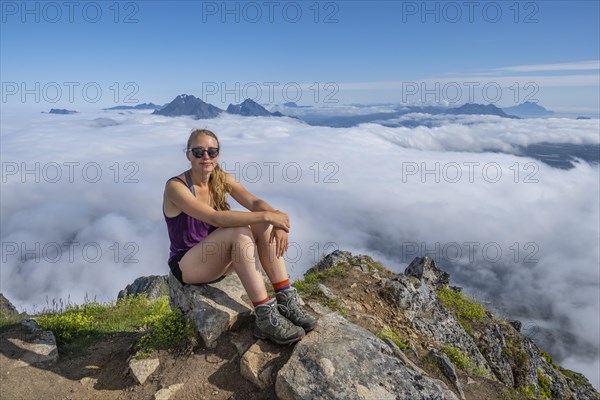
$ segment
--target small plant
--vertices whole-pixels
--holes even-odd
[[[384,327],[381,331],[377,333],[377,336],[382,339],[390,339],[397,346],[402,350],[410,349],[410,343],[407,339],[403,339],[399,334],[388,327]]]
[[[179,309],[171,309],[161,314],[152,315],[146,319],[145,328],[152,330],[140,338],[140,340],[136,343],[135,348],[144,354],[153,352],[160,349],[171,350],[177,345],[190,339],[193,335],[193,329],[191,323],[186,320]]]
[[[552,366],[555,370],[559,371],[560,369],[560,367],[556,364],[554,362],[550,355],[543,350],[540,349],[540,351],[542,358]]]
[[[302,280],[298,280],[292,283],[292,286],[295,287],[301,296],[311,297],[318,300],[320,304],[333,310],[338,312],[345,317],[347,316],[347,311],[341,306],[337,300],[333,299],[328,299],[322,292],[317,289],[317,284],[327,278],[347,275],[347,270],[343,265],[339,264],[325,269],[321,271],[306,274]]]
[[[450,345],[446,345],[442,350],[448,357],[452,363],[462,370],[468,370],[471,365],[471,361],[469,356],[465,354],[459,349]]]
[[[442,352],[446,354],[450,360],[456,367],[476,376],[487,377],[489,376],[489,372],[486,368],[480,367],[471,361],[470,357],[459,349],[449,345],[447,345],[442,348]]]
[[[437,291],[441,303],[447,308],[454,312],[457,317],[468,321],[478,321],[483,319],[486,315],[486,309],[480,304],[471,298],[458,292],[456,292],[448,288],[444,288]]]
[[[552,398],[551,382],[549,377],[546,376],[541,369],[542,368],[538,368],[537,371],[537,375],[538,383],[540,390],[540,394],[543,399],[548,399]]]

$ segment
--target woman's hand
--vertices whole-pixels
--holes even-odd
[[[281,228],[273,227],[270,234],[269,245],[275,240],[276,247],[276,251],[275,253],[277,258],[281,257],[287,251],[288,247],[288,232]]]
[[[279,228],[283,229],[287,233],[290,229],[290,223],[288,215],[278,210],[273,211],[269,211],[269,221],[275,228]]]

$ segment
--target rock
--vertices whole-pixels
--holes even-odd
[[[29,329],[30,331],[35,332],[42,331],[37,322],[33,319],[25,319],[20,322],[21,325]]]
[[[443,390],[430,379],[419,374],[403,365],[390,348],[383,341],[364,329],[347,321],[337,313],[331,313],[322,317],[315,329],[301,341],[297,343],[289,360],[278,372],[275,388],[278,398],[283,400],[300,399],[373,399],[379,400],[403,398],[429,400],[444,399]]]
[[[427,375],[427,373],[412,362],[396,344],[389,338],[385,338],[384,341],[392,350],[395,355],[403,362],[403,364],[409,367],[421,375]]]
[[[311,273],[318,272],[330,267],[340,264],[345,264],[349,265],[353,257],[351,253],[346,251],[336,250],[326,256],[318,263],[307,271],[306,274]]]
[[[332,312],[329,308],[323,306],[319,303],[313,301],[309,301],[307,304],[313,311],[319,315],[324,315],[329,313]]]
[[[421,280],[425,283],[435,288],[442,288],[448,285],[450,277],[448,273],[439,269],[435,264],[434,260],[427,256],[422,257],[416,257],[405,270],[405,275],[409,276],[413,276]]]
[[[242,335],[236,332],[230,332],[230,341],[234,346],[237,350],[238,356],[242,357],[245,352],[253,345],[256,339],[254,336],[249,337],[249,335]]]
[[[486,327],[478,342],[478,347],[487,361],[496,377],[502,382],[512,387],[515,386],[513,371],[511,367],[509,357],[505,354],[504,350],[507,346],[506,341],[501,326],[495,323]]]
[[[460,399],[466,399],[460,383],[457,376],[454,364],[453,364],[445,353],[443,353],[436,349],[431,349],[429,353],[437,362],[439,367],[442,372],[455,387],[459,393]]]
[[[249,381],[262,390],[273,384],[273,360],[279,358],[280,348],[271,342],[263,341],[258,341],[246,351],[240,361],[240,371],[242,376]]]
[[[129,362],[129,367],[131,372],[135,378],[140,384],[144,384],[148,377],[159,367],[160,363],[158,358],[143,359],[139,360],[132,358]]]
[[[430,338],[442,345],[449,345],[457,348],[469,357],[474,365],[489,371],[490,367],[476,345],[473,339],[464,329],[455,316],[440,303],[436,292],[428,285],[419,282],[415,282],[405,275],[399,274],[384,284],[379,294],[397,307],[399,311],[418,333]]]
[[[154,400],[168,400],[180,389],[184,386],[182,383],[177,383],[179,384],[174,384],[167,387],[168,388],[163,388],[156,392],[154,396]]]
[[[8,316],[15,316],[19,314],[15,306],[1,293],[0,294],[0,314]]]
[[[334,300],[338,298],[332,291],[332,290],[328,288],[328,287],[321,283],[319,283],[316,285],[316,289],[322,293],[325,297],[331,300]]]
[[[79,381],[83,386],[89,389],[94,389],[95,385],[97,384],[98,380],[97,378],[88,377],[84,377],[79,380]]]
[[[16,348],[16,353],[12,357],[17,359],[22,363],[32,365],[42,363],[55,363],[58,359],[58,353],[55,336],[51,331],[42,331],[36,323],[37,330],[31,330],[29,334],[25,336],[23,340],[18,338],[7,338],[7,341],[12,343]]]
[[[154,300],[158,298],[169,294],[167,279],[167,275],[162,276],[153,275],[149,276],[138,277],[132,284],[127,285],[125,289],[120,291],[118,295],[119,299],[129,295],[137,295],[142,293],[146,293],[147,297]]]
[[[219,281],[210,284],[188,285],[183,286],[170,272],[168,277],[169,291],[169,300],[172,308],[180,308],[184,316],[192,321],[198,334],[208,348],[214,348],[220,335],[224,332],[238,325],[249,321],[253,311],[245,290],[236,274],[229,274]]]
[[[517,332],[520,332],[522,327],[522,322],[518,320],[509,320],[508,322],[514,327]]]

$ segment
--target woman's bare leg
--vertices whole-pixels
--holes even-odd
[[[252,302],[259,302],[268,297],[263,278],[255,258],[256,246],[250,228],[246,227],[220,228],[214,231],[201,242],[188,251],[179,263],[182,273],[183,281],[187,283],[205,283],[217,279],[230,269],[234,270],[239,277]]]
[[[268,243],[272,228],[272,225],[267,223],[251,224],[252,233],[256,242],[259,259],[262,266],[270,280],[273,283],[281,282],[288,279],[288,275],[284,259],[283,257],[277,258],[276,255],[276,245],[274,240],[271,244]]]

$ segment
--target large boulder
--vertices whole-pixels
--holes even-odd
[[[441,387],[429,378],[425,377],[409,368],[398,358],[386,343],[368,331],[349,322],[336,313],[331,313],[322,317],[314,330],[296,345],[292,355],[286,364],[279,370],[276,381],[276,393],[279,399],[285,400],[298,399],[374,399],[381,400],[394,399],[433,400],[446,398]]]
[[[182,285],[170,272],[168,278],[170,304],[172,308],[179,308],[187,319],[191,320],[199,336],[208,348],[214,348],[221,334],[237,325],[249,321],[253,310],[251,303],[241,282],[236,274],[228,274],[224,278],[212,283],[193,285]]]

